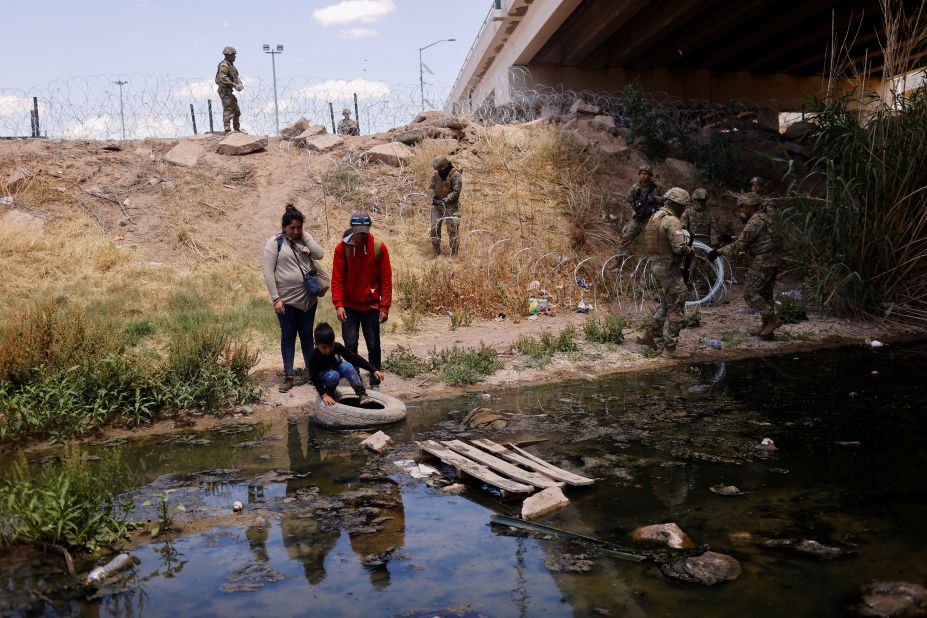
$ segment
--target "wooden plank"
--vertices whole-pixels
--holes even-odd
[[[558,487],[563,486],[564,483],[556,481],[545,475],[525,470],[459,440],[441,442],[445,446],[485,466],[517,481],[535,486],[539,488]]]
[[[436,457],[443,462],[477,479],[510,493],[533,493],[536,489],[531,485],[522,484],[494,473],[484,466],[468,459],[432,440],[416,443],[421,449]]]
[[[595,479],[585,477],[554,466],[513,445],[509,445],[512,450],[486,439],[471,440],[473,444],[490,452],[508,461],[522,465],[557,480],[575,486],[587,486],[593,484]]]

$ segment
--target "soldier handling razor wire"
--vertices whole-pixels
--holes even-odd
[[[660,203],[665,190],[653,181],[653,171],[651,165],[644,164],[639,167],[639,181],[631,186],[625,201],[633,208],[633,216],[623,227],[619,244],[619,249],[625,251],[630,244],[644,229],[652,214],[660,208]]]
[[[223,49],[224,59],[218,64],[215,82],[218,87],[217,91],[223,105],[223,129],[227,134],[231,130],[240,131],[240,110],[237,99],[232,91],[242,91],[244,86],[240,79],[237,68],[233,65],[236,58],[236,51],[234,47],[228,46]]]

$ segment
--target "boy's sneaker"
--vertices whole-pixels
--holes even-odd
[[[375,401],[374,399],[365,393],[359,396],[359,406],[363,407],[363,406],[374,403]]]
[[[278,388],[279,393],[285,393],[291,390],[294,385],[294,380],[293,376],[285,376]]]

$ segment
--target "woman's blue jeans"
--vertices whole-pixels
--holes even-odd
[[[305,311],[289,305],[284,305],[285,310],[284,314],[277,314],[281,330],[281,351],[285,376],[292,376],[294,372],[295,344],[298,334],[305,367],[308,371],[310,357],[314,347],[313,332],[317,303]]]

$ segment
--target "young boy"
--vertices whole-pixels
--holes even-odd
[[[333,396],[342,376],[346,379],[359,397],[361,406],[369,400],[356,366],[369,371],[378,382],[383,380],[383,374],[364,358],[357,354],[349,351],[342,344],[335,342],[335,332],[328,323],[321,322],[314,331],[314,349],[309,360],[309,372],[311,380],[326,405],[337,403]]]

